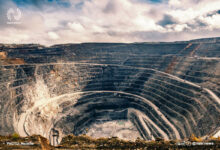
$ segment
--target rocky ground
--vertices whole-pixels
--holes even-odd
[[[192,136],[188,139],[183,141],[164,141],[163,139],[159,138],[153,141],[145,141],[138,138],[134,141],[135,142],[122,140],[116,137],[106,138],[101,138],[95,139],[85,135],[78,136],[70,135],[64,137],[59,145],[55,147],[50,145],[48,140],[39,135],[35,135],[23,138],[16,134],[12,134],[14,135],[6,136],[0,136],[0,149],[9,150],[14,149],[18,150],[27,149],[33,149],[38,150],[36,149],[50,150],[55,149],[59,150],[78,149],[154,149],[163,150],[170,149],[168,150],[181,149],[183,150],[188,149],[196,149],[194,150],[203,149],[219,149],[220,147],[220,138],[211,138],[206,140],[202,140],[194,136]]]

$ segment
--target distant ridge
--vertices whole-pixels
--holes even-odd
[[[10,47],[19,46],[38,47],[53,47],[62,46],[77,45],[81,44],[86,45],[104,45],[110,45],[114,44],[114,45],[131,44],[159,44],[174,43],[191,43],[189,42],[196,43],[216,43],[220,42],[220,37],[212,37],[208,38],[204,38],[194,39],[186,41],[174,41],[166,42],[162,41],[154,42],[134,42],[128,43],[112,42],[92,42],[76,43],[71,43],[55,44],[50,46],[46,46],[41,44],[33,43],[24,44],[8,43],[0,43],[0,51],[2,46]]]

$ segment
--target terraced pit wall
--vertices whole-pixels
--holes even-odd
[[[4,135],[11,134],[15,132],[23,136],[39,134],[49,139],[53,145],[57,145],[65,135],[72,133],[76,135],[85,134],[95,137],[107,137],[116,136],[120,138],[134,140],[138,137],[147,140],[153,140],[157,137],[161,137],[165,139],[184,139],[192,134],[203,137],[213,135],[217,136],[219,132],[220,120],[220,38],[199,40],[169,43],[134,43],[130,44],[116,43],[92,43],[76,44],[56,45],[49,47],[34,44],[22,45],[0,45],[0,134]]]

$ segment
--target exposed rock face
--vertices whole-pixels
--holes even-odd
[[[130,44],[112,43],[95,43],[75,44],[57,45],[50,47],[46,47],[32,44],[28,45],[0,45],[0,126],[0,134],[9,134],[17,131],[21,136],[39,134],[49,139],[53,145],[58,144],[63,136],[72,133],[76,135],[85,134],[91,135],[95,137],[108,136],[116,136],[126,139],[135,139],[138,137],[151,140],[157,137],[162,137],[166,139],[182,139],[189,136],[194,133],[197,136],[205,136],[216,133],[220,125],[220,38],[168,43],[136,43]]]

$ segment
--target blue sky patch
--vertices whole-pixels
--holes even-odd
[[[164,0],[138,0],[144,2],[156,3],[160,3]]]
[[[67,8],[71,6],[70,2],[66,0],[13,0],[13,1],[17,6],[22,7],[30,6],[41,7],[47,5],[56,5],[61,6]]]

